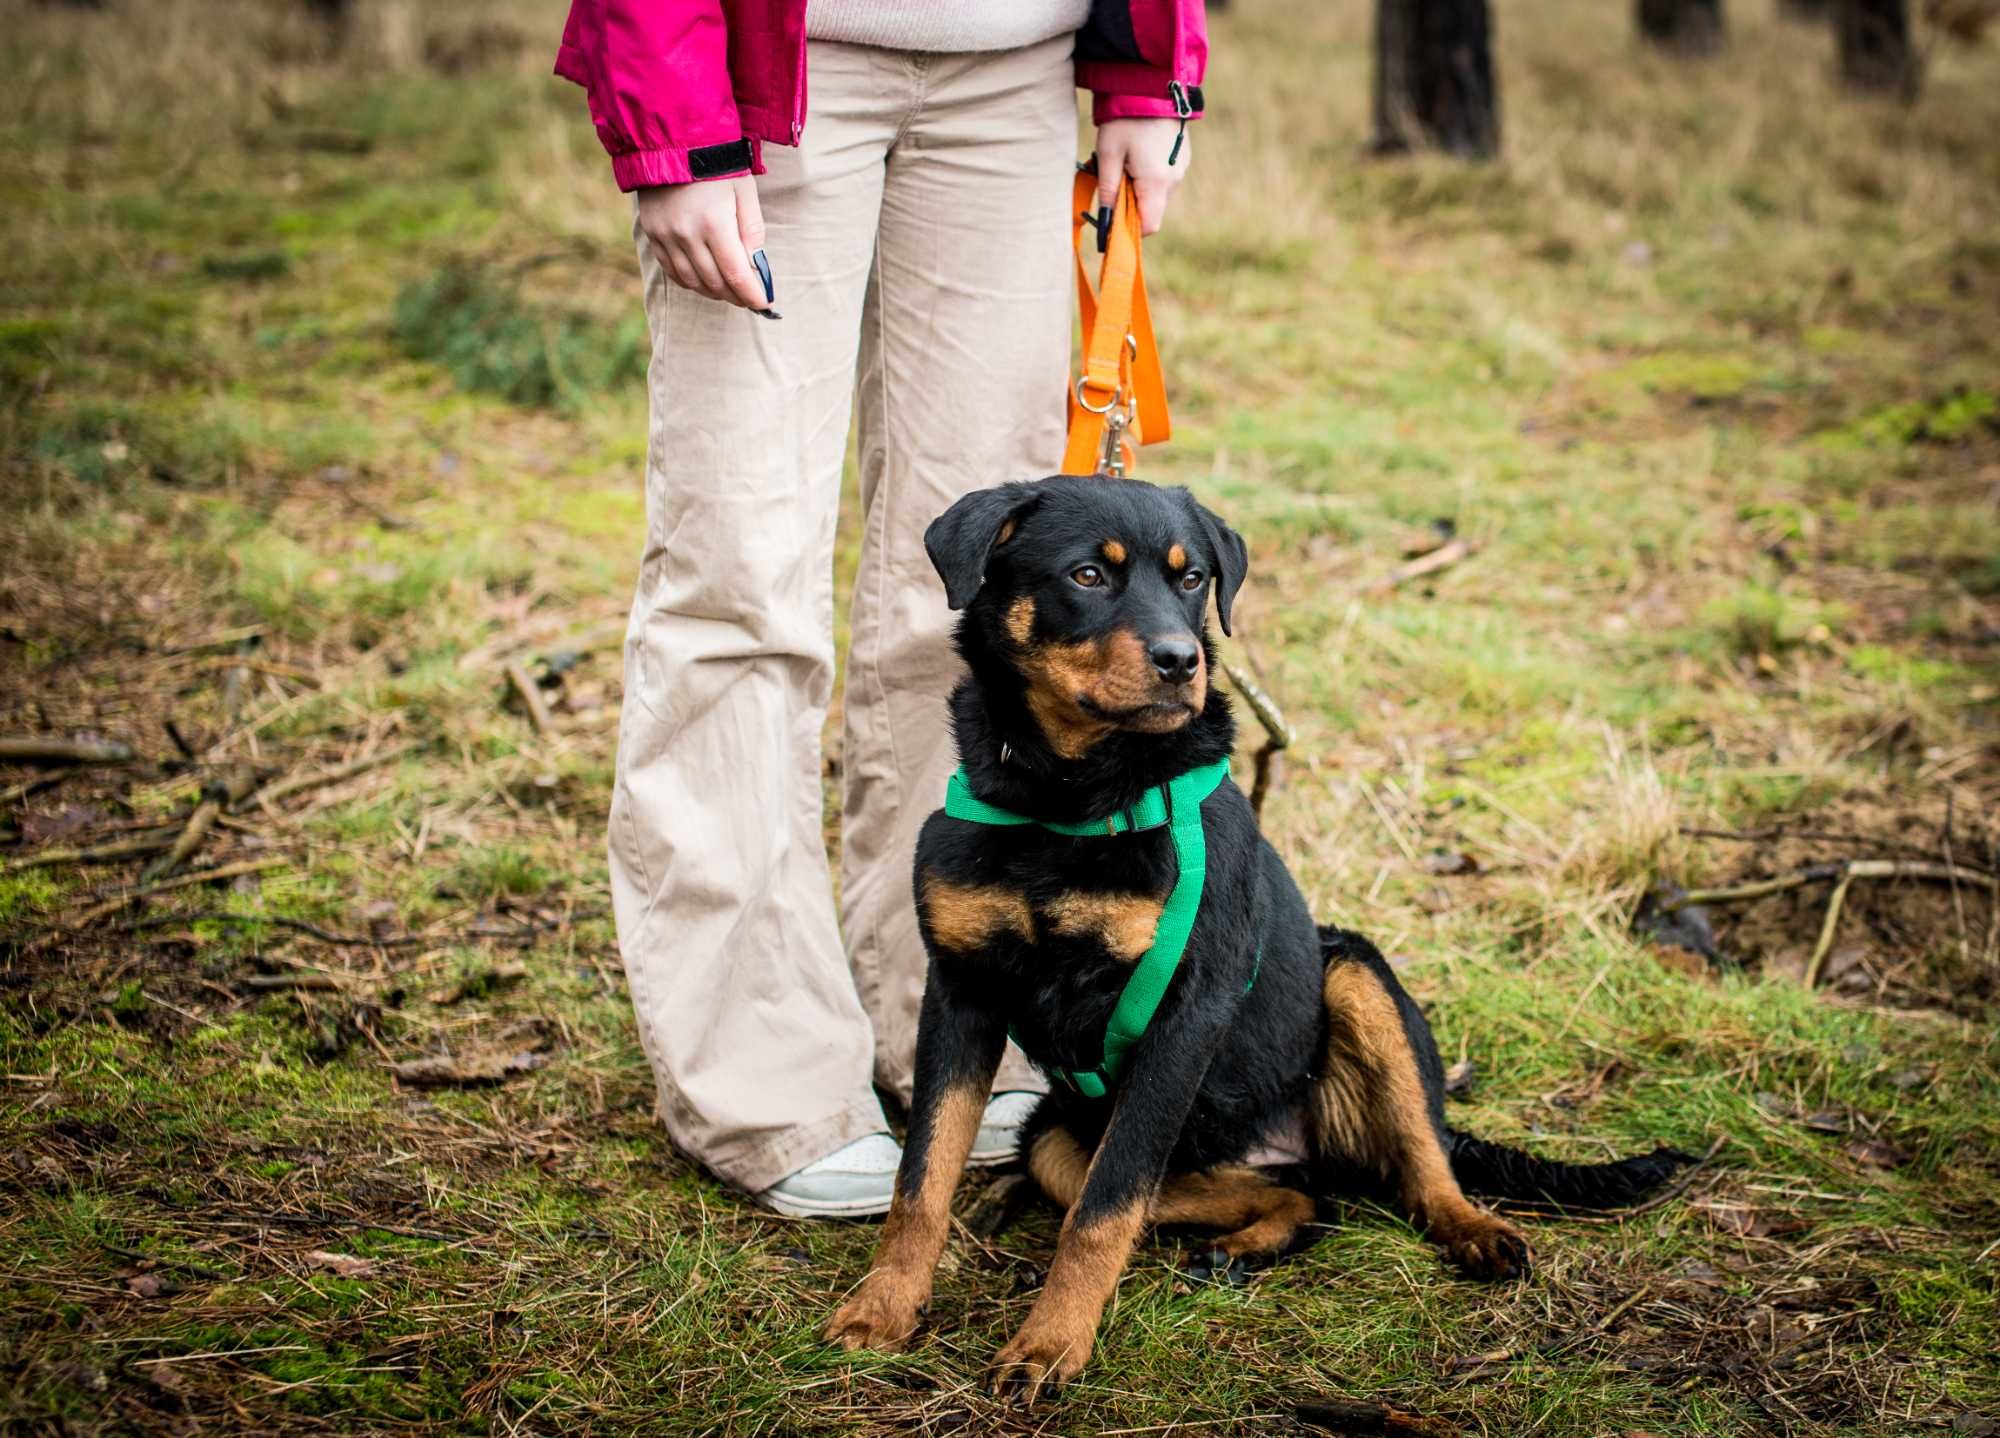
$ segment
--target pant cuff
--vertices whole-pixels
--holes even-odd
[[[694,1155],[720,1180],[747,1193],[757,1193],[809,1164],[870,1133],[889,1131],[878,1100],[871,1093],[828,1117],[746,1143],[731,1144],[710,1153]]]

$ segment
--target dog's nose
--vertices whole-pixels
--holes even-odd
[[[1149,657],[1161,679],[1173,683],[1185,682],[1193,678],[1201,662],[1201,651],[1193,638],[1184,636],[1154,641],[1149,647]]]

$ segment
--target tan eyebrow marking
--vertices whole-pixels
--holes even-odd
[[[1123,564],[1127,558],[1127,551],[1124,544],[1114,539],[1104,541],[1101,547],[1100,552],[1107,561],[1114,564]]]
[[[1178,571],[1187,567],[1188,561],[1187,553],[1181,544],[1175,543],[1169,550],[1167,556],[1167,563],[1171,569]]]

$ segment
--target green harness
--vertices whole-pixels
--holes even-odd
[[[1180,965],[1202,899],[1207,855],[1200,806],[1228,775],[1227,758],[1187,772],[1148,791],[1130,807],[1103,819],[1081,824],[1038,821],[977,799],[962,768],[948,781],[944,808],[950,818],[997,826],[1037,825],[1052,832],[1077,837],[1104,837],[1168,827],[1177,860],[1177,878],[1160,914],[1151,946],[1139,957],[1107,1023],[1102,1066],[1091,1071],[1056,1071],[1057,1075],[1085,1097],[1101,1098],[1118,1079],[1128,1055],[1145,1034]]]

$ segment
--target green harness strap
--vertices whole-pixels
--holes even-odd
[[[1034,824],[1053,832],[1076,837],[1103,837],[1168,826],[1177,861],[1177,878],[1159,916],[1152,945],[1139,957],[1107,1023],[1102,1066],[1092,1071],[1056,1071],[1072,1087],[1089,1098],[1101,1098],[1118,1079],[1130,1051],[1145,1034],[1181,962],[1201,902],[1207,857],[1200,806],[1228,775],[1227,758],[1187,772],[1148,791],[1130,807],[1101,820],[1075,824],[1039,821],[977,799],[962,768],[948,782],[944,811],[950,818],[1003,827]]]

